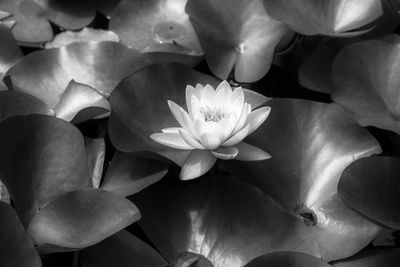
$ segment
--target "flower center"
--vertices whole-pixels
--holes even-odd
[[[215,107],[211,108],[207,106],[206,108],[202,107],[200,110],[200,113],[204,116],[204,120],[207,122],[211,121],[215,122],[219,122],[222,118],[226,118],[230,115],[225,112],[221,111],[221,109]]]

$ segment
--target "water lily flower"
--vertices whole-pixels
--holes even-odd
[[[150,136],[154,141],[166,146],[176,149],[187,150],[192,150],[183,165],[180,175],[181,180],[187,180],[196,178],[207,172],[214,164],[217,158],[224,160],[234,159],[247,161],[267,159],[271,157],[268,153],[254,146],[243,142],[243,139],[257,129],[267,118],[270,112],[270,107],[262,107],[252,111],[251,105],[245,101],[243,89],[239,87],[233,90],[227,81],[222,81],[216,90],[210,85],[204,86],[198,83],[195,88],[189,85],[186,88],[186,101],[188,112],[172,101],[168,101],[169,108],[181,127],[172,127],[162,129],[162,133],[155,133]]]

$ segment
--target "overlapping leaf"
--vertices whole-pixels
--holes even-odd
[[[4,88],[3,80],[2,82],[4,73],[17,62],[23,57],[22,53],[15,40],[12,35],[11,31],[4,25],[0,25],[0,41],[1,39],[0,48],[0,91],[2,86]]]
[[[399,230],[400,228],[400,220],[399,216],[400,212],[400,194],[400,159],[392,157],[374,157],[359,160],[350,165],[343,173],[338,188],[339,194],[343,201],[352,208],[372,219],[386,226]]]
[[[366,251],[348,259],[333,264],[334,267],[384,267],[382,266],[393,267],[398,266],[400,258],[400,250],[397,248],[393,249],[384,249],[380,250],[378,249]]]
[[[206,84],[210,84],[214,87],[220,83],[216,78],[200,73],[180,64],[174,63],[167,64],[155,64],[142,69],[123,80],[118,86],[110,98],[110,102],[113,110],[109,123],[109,132],[111,140],[118,149],[125,152],[131,152],[148,151],[155,152],[170,159],[179,165],[181,165],[188,155],[188,151],[182,150],[175,150],[158,144],[150,139],[150,135],[161,130],[163,128],[177,126],[177,123],[168,107],[167,100],[172,100],[185,108],[185,90],[187,85]],[[265,102],[268,98],[249,90],[245,90],[245,101],[250,103],[254,108]]]
[[[366,126],[370,125],[394,131],[400,133],[399,115],[400,117],[399,103],[400,97],[398,88],[400,85],[400,78],[398,74],[398,70],[400,63],[400,38],[396,35],[390,35],[377,40],[371,40],[357,43],[350,46],[341,51],[335,60],[332,69],[332,77],[334,85],[332,95],[333,100],[345,108],[361,125]]]
[[[30,238],[26,233],[24,228],[12,207],[0,200],[0,256],[0,265],[3,267],[40,267],[42,266],[40,258],[36,251]]]
[[[165,266],[167,263],[158,252],[142,241],[127,231],[123,230],[110,237],[98,244],[82,251],[80,255],[80,263],[82,267],[107,267],[111,266],[126,267],[136,266],[157,267]]]
[[[332,266],[327,263],[319,259],[312,256],[300,253],[290,252],[282,251],[284,252],[276,252],[267,254],[259,257],[246,264],[245,267],[261,267],[270,266],[291,267],[327,267]]]
[[[318,244],[323,259],[330,260],[344,258],[354,254],[370,242],[378,231],[379,227],[365,219],[349,208],[341,201],[337,194],[337,187],[342,171],[355,160],[381,151],[379,144],[368,132],[348,117],[342,109],[334,104],[327,104],[303,100],[273,99],[267,103],[271,108],[271,113],[267,121],[255,132],[246,139],[250,143],[270,153],[273,157],[265,161],[245,163],[241,162],[223,161],[224,170],[236,173],[240,173],[243,180],[256,186],[295,216],[304,221]]]
[[[214,175],[207,175],[190,183],[179,181],[174,177],[168,177],[132,197],[142,213],[141,226],[152,241],[167,259],[171,261],[177,253],[187,251],[203,255],[217,267],[226,266],[233,267],[242,266],[251,260],[266,253],[279,250],[302,252],[320,257],[318,247],[305,225],[279,206],[270,198],[262,194],[258,189],[223,174],[218,173]]]
[[[335,0],[331,1],[309,0],[263,0],[267,11],[274,18],[284,22],[295,31],[305,35],[313,35],[320,34],[336,36],[350,36],[364,33],[365,31],[359,30],[359,28],[367,25],[377,19],[383,14],[382,3],[378,0]]]
[[[213,73],[221,79],[227,79],[230,73],[234,70],[234,76],[237,81],[242,82],[253,82],[262,78],[269,70],[272,60],[274,51],[276,46],[284,35],[288,32],[288,29],[283,23],[273,19],[268,15],[264,8],[261,0],[242,1],[238,0],[220,0],[216,1],[210,0],[189,0],[186,9],[203,49],[208,65]]]

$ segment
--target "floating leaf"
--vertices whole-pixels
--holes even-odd
[[[86,247],[97,243],[119,231],[136,221],[140,218],[140,214],[135,205],[128,200],[113,193],[98,189],[82,189],[63,194],[52,201],[35,215],[30,224],[27,231],[32,237],[35,244],[39,245],[39,250],[41,245],[48,249],[49,245],[61,247],[77,249]]]
[[[157,161],[141,158],[120,152],[117,151],[112,160],[107,171],[104,181],[101,188],[124,196],[128,196],[138,192],[158,181],[166,175],[168,171],[168,165]]]
[[[190,252],[184,252],[179,254],[173,262],[172,266],[175,267],[213,267],[214,265],[202,255]]]
[[[0,252],[1,250],[0,265],[3,267],[40,267],[42,266],[40,258],[36,251],[30,238],[26,233],[13,208],[2,201],[0,201]]]
[[[110,104],[106,98],[95,89],[87,85],[75,82],[74,80],[71,80],[65,90],[59,97],[58,103],[55,105],[54,110],[56,116],[60,118],[69,122],[72,121],[75,123],[79,123],[85,121],[102,114],[107,113],[111,110]]]
[[[203,49],[208,65],[213,73],[221,79],[227,79],[230,73],[234,70],[234,76],[237,81],[242,82],[253,82],[262,78],[268,71],[272,61],[275,48],[283,36],[287,33],[288,29],[283,23],[270,18],[264,8],[261,0],[252,0],[248,1],[234,0],[221,0],[217,1],[209,0],[189,0],[186,9]]]
[[[85,84],[96,89],[103,95],[107,97],[121,80],[129,74],[149,64],[148,60],[138,52],[118,43],[106,41],[107,42],[80,42],[71,44],[60,48],[37,51],[30,54],[22,59],[8,71],[6,75],[10,75],[14,89],[28,93],[41,99],[52,108],[56,106],[65,90],[72,79],[79,83]]]
[[[21,92],[11,90],[5,91],[0,92],[0,121],[4,120],[13,116],[22,115],[36,114],[53,115],[53,110],[49,109],[47,105],[37,98]]]
[[[11,67],[23,57],[23,55],[17,43],[12,35],[11,31],[5,26],[0,24],[0,41],[1,39],[0,48],[0,86],[4,86],[2,79],[7,70]]]
[[[396,248],[397,249],[380,249],[368,250],[353,257],[333,264],[334,267],[394,267],[398,266],[400,258],[400,249]]]
[[[180,51],[181,54],[187,54],[186,50],[193,50],[201,53],[201,47],[193,28],[185,11],[185,8],[187,0],[139,0],[135,1],[123,0],[119,4],[115,9],[111,17],[110,25],[110,29],[116,32],[120,37],[123,43],[140,51],[148,49],[168,52],[170,46],[174,45],[176,50]]]
[[[270,198],[262,194],[258,189],[223,174],[207,175],[188,183],[165,178],[154,185],[132,197],[142,212],[141,226],[155,245],[169,261],[173,260],[178,252],[187,251],[203,255],[216,266],[221,267],[227,266],[231,267],[242,266],[254,258],[266,253],[279,250],[294,251],[320,256],[318,248],[306,226],[278,205]]]
[[[105,141],[103,138],[97,138],[97,139],[85,137],[85,143],[88,166],[92,183],[92,187],[99,188],[103,172],[103,168],[105,157],[106,150]]]
[[[4,141],[0,143],[0,174],[14,202],[15,208],[23,224],[27,226],[34,215],[60,194],[81,188],[88,187],[90,182],[82,135],[76,127],[57,118],[43,115],[30,115],[25,117],[19,116],[10,118],[0,123],[0,139]]]
[[[358,160],[345,169],[342,175],[338,188],[339,195],[347,205],[371,219],[391,228],[400,230],[400,194],[400,159],[392,157],[374,157]]]
[[[291,252],[281,251],[283,252],[275,252],[263,255],[253,260],[244,266],[247,267],[262,267],[269,266],[290,267],[327,267],[332,266],[327,263],[319,259],[312,256],[301,253]]]
[[[397,75],[400,62],[400,38],[396,35],[389,35],[377,40],[370,40],[354,44],[347,47],[341,51],[335,60],[332,69],[333,88],[332,99],[346,109],[361,125],[366,126],[370,125],[395,131],[400,134],[399,116],[400,118],[399,101],[400,97],[398,88],[400,85],[400,77]]]
[[[126,152],[151,151],[164,156],[181,165],[186,158],[189,152],[184,150],[177,150],[168,148],[155,142],[150,139],[150,135],[161,130],[178,124],[168,108],[167,100],[172,100],[183,107],[185,107],[185,90],[187,85],[195,86],[197,83],[206,84],[211,84],[214,88],[220,83],[216,78],[200,73],[180,64],[174,63],[168,63],[166,64],[155,64],[142,69],[124,79],[118,86],[110,98],[110,102],[113,110],[109,123],[109,132],[112,143],[120,150]],[[267,101],[267,98],[255,92],[244,89],[245,101],[250,103],[254,108]]]
[[[204,59],[203,52],[198,52],[184,48],[178,46],[174,44],[159,44],[161,45],[154,46],[146,49],[142,51],[153,63],[160,63],[174,62],[181,63],[188,66],[193,67],[200,63]],[[162,46],[162,48],[159,47]]]
[[[356,159],[369,156],[376,153],[380,153],[381,149],[378,143],[367,131],[348,117],[342,109],[335,104],[327,104],[304,100],[274,99],[268,102],[271,112],[266,122],[245,140],[271,154],[272,158],[264,161],[252,162],[221,161],[223,169],[234,174],[240,174],[242,180],[257,187],[287,210],[304,222],[313,234],[321,252],[322,258],[329,261],[350,256],[357,252],[369,243],[379,231],[379,227],[365,219],[349,208],[341,201],[337,194],[337,187],[342,171]]]
[[[68,31],[62,32],[58,34],[50,41],[45,43],[45,48],[48,49],[52,48],[56,48],[67,45],[71,43],[78,42],[83,42],[94,41],[98,42],[103,41],[108,41],[119,42],[119,36],[114,33],[113,31],[97,29],[89,28],[84,28],[80,31]]]
[[[382,5],[381,1],[373,0],[337,0],[331,1],[309,0],[263,0],[267,11],[272,17],[285,23],[295,31],[305,35],[313,35],[320,34],[336,36],[353,36],[359,34],[365,33],[365,31],[359,29],[380,17],[383,13]]]
[[[161,256],[158,252],[144,242],[128,232],[123,230],[91,247],[87,248],[80,253],[80,266],[85,267],[107,267],[111,266],[126,267],[136,266],[159,267],[167,265],[166,261]]]
[[[2,0],[0,3],[0,10],[5,11],[13,15],[5,19],[4,22],[12,21],[16,21],[15,26],[12,27],[12,32],[15,39],[23,44],[28,45],[40,46],[40,44],[49,40],[53,37],[53,32],[51,26],[49,22],[44,16],[45,15],[42,8],[38,4],[39,1],[23,0]]]

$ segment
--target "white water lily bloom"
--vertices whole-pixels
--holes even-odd
[[[181,127],[174,127],[162,129],[162,133],[157,133],[150,136],[153,140],[159,143],[172,148],[186,150],[192,150],[182,167],[180,178],[186,180],[196,178],[207,172],[214,164],[217,158],[225,160],[233,159],[249,161],[254,160],[263,160],[271,157],[268,153],[258,148],[241,141],[247,136],[257,129],[266,119],[270,112],[270,107],[263,107],[252,111],[250,104],[245,102],[243,89],[239,87],[232,91],[231,87],[227,81],[223,81],[216,89],[209,85],[203,86],[197,83],[196,88],[188,85],[186,89],[186,100],[188,112],[172,101],[167,101],[171,111]]]

